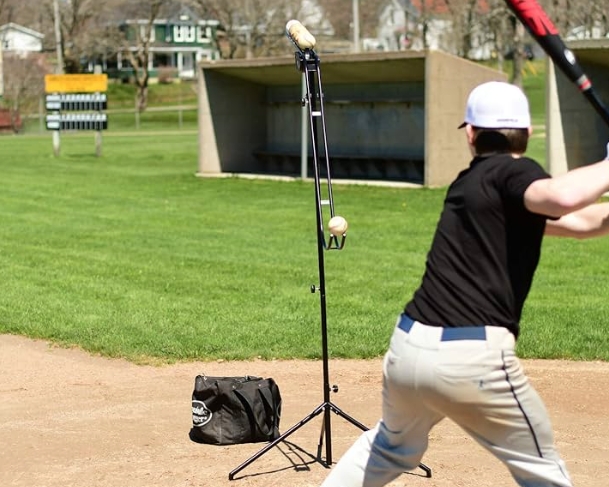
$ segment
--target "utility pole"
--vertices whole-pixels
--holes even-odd
[[[58,0],[54,0],[54,20],[55,34],[57,58],[56,74],[63,74],[64,72],[63,59],[61,45],[61,28],[60,21]],[[54,154],[57,158],[60,154],[60,129],[52,130],[52,136]]]
[[[246,59],[253,59],[252,42],[252,38],[253,24],[252,19],[251,0],[245,0],[245,15],[247,24],[246,39]]]
[[[3,97],[4,93],[4,76],[3,61],[4,39],[4,34],[3,34],[1,35],[0,36],[0,99]]]
[[[352,0],[353,20],[353,52],[358,53],[361,51],[360,45],[360,33],[359,4],[359,0]]]
[[[61,30],[59,10],[58,0],[54,0],[54,19],[55,37],[56,45],[57,61],[57,65],[56,70],[57,74],[63,74],[64,69],[63,64],[63,58],[61,46]]]

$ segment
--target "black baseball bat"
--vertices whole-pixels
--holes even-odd
[[[563,42],[558,31],[541,6],[536,0],[505,0],[509,8],[524,25],[532,36],[564,74],[577,86],[580,92],[584,95],[604,121],[609,127],[609,110],[599,98],[588,77],[574,55]]]

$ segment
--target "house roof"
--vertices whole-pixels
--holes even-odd
[[[185,25],[190,26],[194,25],[213,26],[219,26],[220,22],[216,19],[203,18],[190,8],[186,6],[181,6],[180,8],[169,15],[165,17],[154,18],[153,25]],[[150,21],[145,18],[132,18],[130,19],[122,20],[119,22],[123,25],[147,25]]]
[[[410,0],[410,2],[420,13],[433,14],[444,14],[449,13],[448,4],[443,0]]]
[[[433,14],[441,15],[450,13],[447,0],[408,0],[420,13]],[[486,0],[478,0],[478,8],[483,12],[488,12],[489,8],[488,1]]]
[[[393,4],[393,6],[404,11],[404,12],[413,13],[418,13],[418,12],[417,8],[415,8],[412,1],[410,0],[390,0],[390,2],[386,2]]]
[[[200,16],[196,14],[188,7],[182,6],[180,10],[176,12],[166,20],[165,19],[164,23],[180,24],[191,24],[196,23],[201,20]]]
[[[44,34],[12,22],[0,26],[0,32],[6,32],[12,30],[18,31],[25,34],[41,39],[45,38]]]

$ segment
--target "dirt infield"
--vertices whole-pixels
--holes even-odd
[[[320,485],[328,470],[315,460],[323,418],[319,415],[237,474],[231,483],[227,474],[263,447],[264,443],[223,447],[196,444],[189,440],[191,394],[196,374],[204,372],[210,375],[255,375],[275,378],[283,396],[282,432],[310,414],[323,401],[321,363],[313,361],[276,361],[189,363],[161,367],[139,366],[120,360],[110,360],[14,336],[0,335],[0,486],[57,487],[77,486],[98,487],[180,487],[184,486],[305,487]],[[525,369],[546,403],[555,428],[557,443],[577,487],[606,487],[609,483],[609,363],[583,363],[552,361],[524,361]],[[448,420],[434,428],[425,462],[432,470],[432,478],[425,478],[422,469],[402,476],[391,484],[418,487],[514,487],[514,483],[500,464]],[[331,382],[341,389],[331,400],[349,415],[371,427],[379,417],[381,360],[359,361],[336,361],[330,363]],[[333,460],[337,460],[360,433],[357,428],[337,415],[331,414]]]

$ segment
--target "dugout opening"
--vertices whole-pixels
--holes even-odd
[[[609,138],[609,129],[600,116],[578,89],[554,64],[548,56],[546,67],[546,122],[547,126],[546,155],[548,170],[554,177],[577,167],[604,159],[606,155],[606,145]],[[609,38],[566,41],[566,45],[573,53],[591,82],[599,97],[605,104],[609,104]]]
[[[409,182],[429,186],[446,186],[469,162],[470,157],[462,131],[456,130],[463,118],[466,99],[471,89],[483,81],[507,79],[505,74],[452,55],[437,51],[405,51],[391,53],[319,54],[329,152],[333,179],[349,179]],[[247,60],[202,61],[199,65],[199,174],[249,173],[299,177],[302,167],[302,73],[297,70],[293,56]],[[308,176],[312,175],[311,151],[309,147]]]

